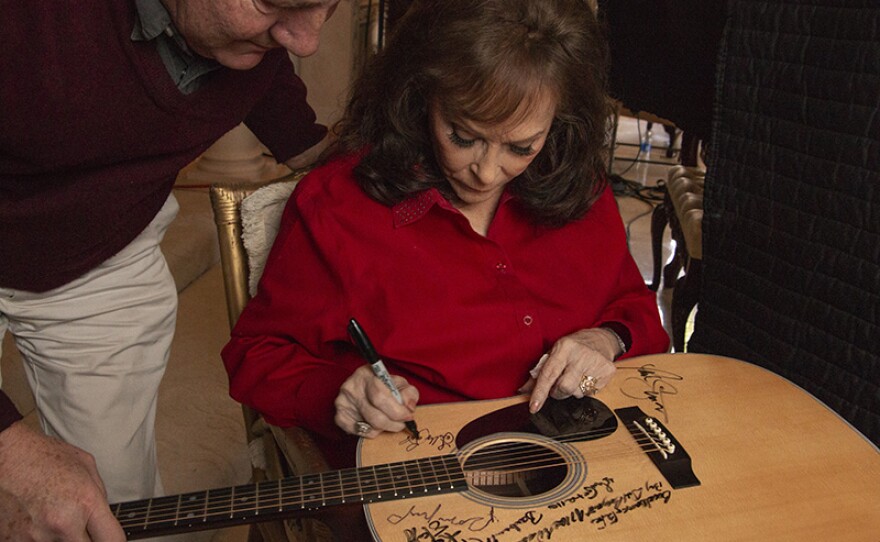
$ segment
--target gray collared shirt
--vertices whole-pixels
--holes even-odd
[[[202,76],[220,68],[220,64],[213,60],[202,57],[191,51],[183,38],[175,28],[170,15],[160,0],[135,0],[137,11],[136,21],[131,36],[132,41],[155,41],[158,52],[169,74],[179,90],[184,94],[189,94],[198,89],[203,81]]]

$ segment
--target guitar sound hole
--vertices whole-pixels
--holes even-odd
[[[471,487],[496,496],[509,498],[528,497],[542,494],[557,487],[565,480],[568,469],[565,460],[558,452],[533,442],[505,441],[490,444],[476,451],[465,459],[463,466],[468,483]]]

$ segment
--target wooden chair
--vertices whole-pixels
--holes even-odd
[[[680,166],[670,168],[665,188],[664,201],[653,210],[651,232],[654,268],[651,289],[655,291],[660,287],[663,231],[668,223],[675,246],[675,251],[670,261],[663,269],[663,283],[666,288],[673,287],[671,310],[672,346],[677,353],[685,350],[685,327],[690,314],[697,302],[701,277],[703,198],[705,171],[699,168]]]
[[[308,172],[300,170],[278,179],[257,183],[230,182],[213,184],[209,191],[218,234],[230,329],[234,325],[249,299],[249,259],[253,256],[246,250],[242,235],[242,201],[261,188],[278,183],[294,184]],[[270,425],[255,411],[243,405],[246,435],[251,457],[253,482],[258,482],[293,475],[301,475],[329,470],[328,464],[308,433],[298,427],[284,428]],[[267,542],[306,541],[330,541],[332,536],[326,524],[313,518],[259,523],[252,527],[249,536],[250,541],[263,540]]]

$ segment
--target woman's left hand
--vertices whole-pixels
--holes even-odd
[[[531,391],[529,410],[533,413],[541,409],[548,396],[558,400],[573,396],[582,399],[585,391],[589,394],[594,393],[609,383],[616,370],[613,360],[620,353],[617,339],[611,331],[603,328],[593,328],[579,331],[560,338],[542,359],[544,363],[539,363],[537,377],[531,378],[519,391],[524,392]]]

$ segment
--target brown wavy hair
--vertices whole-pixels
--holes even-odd
[[[605,154],[610,112],[606,89],[608,52],[604,34],[586,0],[416,0],[395,28],[385,48],[370,61],[354,85],[351,100],[337,128],[341,150],[351,152],[367,149],[355,173],[363,189],[376,200],[390,206],[432,186],[451,198],[452,191],[437,165],[429,133],[428,104],[435,99],[443,112],[485,124],[510,120],[522,103],[533,104],[540,93],[548,91],[557,97],[557,110],[545,145],[530,166],[508,186],[536,222],[557,227],[583,216],[605,185]]]

